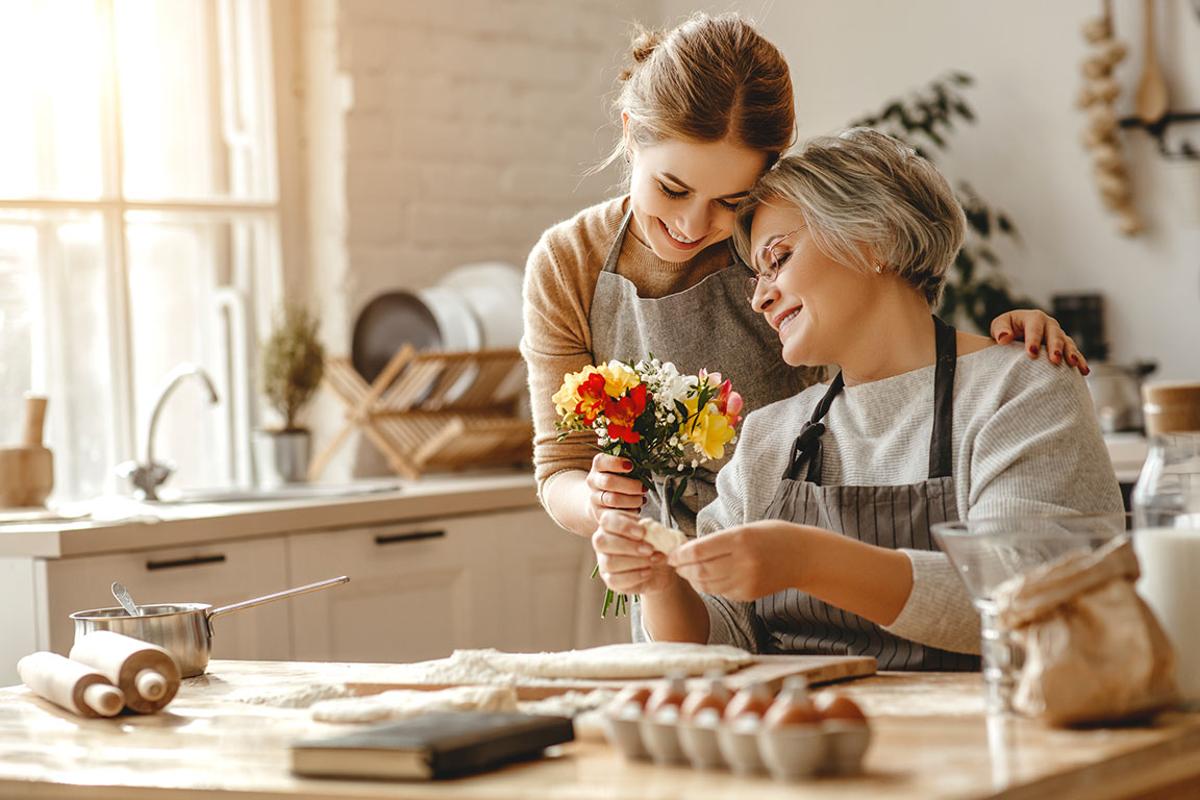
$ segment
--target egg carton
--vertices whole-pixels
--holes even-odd
[[[673,716],[632,713],[627,709],[605,713],[605,731],[609,742],[629,760],[648,760],[665,765],[689,765],[696,769],[713,770],[729,769],[740,775],[770,774],[778,780],[791,781],[827,776],[859,774],[871,740],[871,728],[868,723],[828,720],[815,724],[772,728],[763,726],[756,718],[709,724],[688,723]]]

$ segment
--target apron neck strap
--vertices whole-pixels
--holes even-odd
[[[632,204],[630,209],[626,212],[618,228],[616,236],[607,256],[602,272],[615,273],[617,264],[624,239],[632,218]]]
[[[928,478],[932,479],[952,476],[953,397],[957,359],[956,329],[934,315],[936,356],[935,367],[933,424],[930,441]],[[826,429],[821,420],[827,415],[833,402],[844,388],[844,375],[839,371],[794,443],[787,477],[794,479],[798,476],[799,467],[807,462],[806,481],[821,484],[821,461],[822,451],[820,439]]]
[[[936,350],[933,427],[929,451],[929,478],[951,477],[952,472],[953,397],[957,359],[956,329],[934,315]]]

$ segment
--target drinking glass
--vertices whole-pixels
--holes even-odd
[[[963,581],[981,618],[981,654],[986,706],[989,713],[1008,713],[1012,711],[1012,694],[1024,663],[1024,653],[1012,633],[1000,623],[997,616],[996,590],[1006,582],[1069,553],[1094,551],[1126,531],[1127,516],[1120,512],[1111,514],[1002,517],[936,524],[932,526],[934,536]]]

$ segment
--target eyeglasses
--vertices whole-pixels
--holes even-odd
[[[766,280],[772,283],[777,279],[784,265],[777,249],[779,245],[792,237],[806,226],[802,226],[796,229],[776,238],[768,245],[763,245],[757,252],[760,266],[756,267],[752,262],[749,266],[753,274],[747,279],[746,292],[747,299],[752,303],[760,280]]]

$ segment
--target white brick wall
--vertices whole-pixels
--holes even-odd
[[[544,228],[613,193],[618,179],[614,171],[584,179],[583,171],[606,154],[616,134],[609,107],[633,22],[660,23],[662,0],[304,0],[301,24],[305,155],[311,283],[324,317],[323,334],[331,353],[347,353],[355,314],[374,294],[394,288],[417,288],[434,283],[448,268],[473,261],[498,259],[520,265]],[[319,446],[340,422],[341,410],[326,397],[318,402],[313,421]],[[352,468],[346,454],[331,468],[331,477],[344,477]]]

